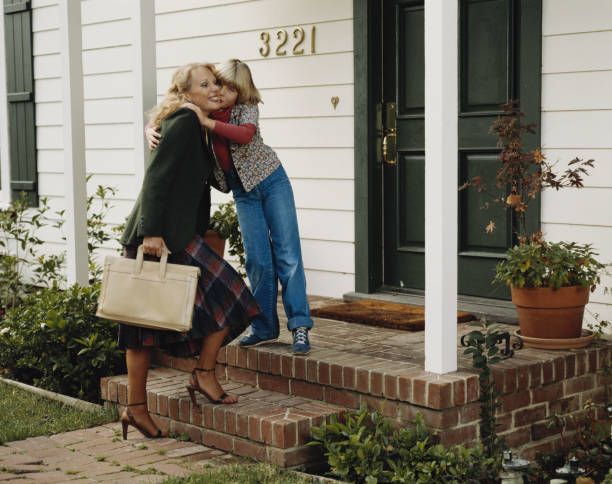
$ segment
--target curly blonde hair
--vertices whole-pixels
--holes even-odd
[[[166,93],[164,99],[160,102],[148,113],[149,121],[152,126],[159,126],[164,119],[177,110],[186,102],[185,91],[190,89],[192,82],[192,74],[195,69],[202,67],[210,70],[216,77],[216,70],[213,64],[207,63],[191,63],[178,68],[173,74],[171,84]]]
[[[238,93],[238,97],[237,102],[245,104],[255,105],[263,102],[260,94],[258,90],[255,86],[252,77],[251,72],[247,64],[237,59],[231,59],[222,63],[217,66],[215,74],[218,80],[224,84],[235,89]]]

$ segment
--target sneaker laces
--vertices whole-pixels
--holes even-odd
[[[306,328],[297,328],[294,332],[294,344],[300,345],[304,345],[308,344],[308,329]]]

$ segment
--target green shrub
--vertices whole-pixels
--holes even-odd
[[[47,287],[54,281],[63,282],[63,278],[60,269],[64,261],[64,254],[52,255],[39,255],[38,251],[44,242],[39,238],[38,233],[40,229],[48,225],[47,217],[50,209],[47,198],[41,198],[39,207],[30,209],[28,197],[22,192],[20,198],[10,203],[8,208],[0,210],[0,308],[16,307],[31,290],[32,285]],[[53,225],[59,229],[62,223]],[[28,270],[32,273],[28,281]]]
[[[537,462],[533,475],[542,482],[555,475],[555,469],[564,466],[572,456],[577,459],[578,466],[586,471],[585,475],[597,482],[604,482],[607,473],[612,466],[612,440],[611,436],[612,414],[612,407],[608,404],[597,404],[588,399],[583,405],[582,412],[571,414],[553,414],[547,417],[547,428],[558,428],[562,444],[561,449],[538,455]]]
[[[605,266],[594,258],[597,254],[589,243],[584,245],[566,242],[551,243],[545,242],[534,242],[519,245],[507,250],[506,254],[507,258],[496,266],[496,276],[494,282],[504,283],[518,288],[527,287],[550,287],[557,290],[562,287],[579,285],[588,288],[599,283],[601,274]]]
[[[331,474],[343,480],[358,483],[374,484],[391,482],[425,484],[454,483],[479,483],[494,482],[497,476],[500,460],[486,457],[480,446],[469,449],[459,446],[448,448],[435,443],[435,435],[426,427],[420,414],[417,414],[414,428],[404,428],[394,429],[391,421],[376,410],[369,411],[363,404],[360,410],[346,413],[340,422],[333,414],[329,423],[312,428],[314,441],[308,444],[322,447],[331,469]]]
[[[41,198],[38,207],[29,207],[28,196],[22,193],[19,199],[11,202],[8,208],[0,210],[0,310],[20,305],[24,298],[37,287],[50,287],[56,282],[62,285],[67,281],[64,272],[66,250],[56,254],[41,254],[40,249],[44,242],[39,236],[40,230],[49,227],[56,228],[65,242],[66,238],[62,231],[64,223],[65,210],[58,211],[53,214],[54,220],[50,219],[50,208],[47,198]],[[105,220],[112,207],[110,197],[118,194],[115,188],[98,185],[96,191],[87,198],[86,206],[87,212],[87,232],[89,279],[90,284],[100,283],[103,268],[94,257],[94,252],[107,242],[114,239],[112,232]],[[90,180],[93,175],[88,175],[86,181]]]
[[[5,375],[22,382],[29,383],[57,392],[96,402],[100,400],[99,381],[101,377],[124,372],[124,357],[116,345],[116,326],[105,320],[95,317],[99,286],[81,287],[76,284],[66,290],[62,290],[55,284],[50,288],[43,288],[25,298],[21,305],[8,310],[4,320],[0,321],[0,367]]]
[[[246,276],[245,269],[246,257],[237,214],[235,208],[235,202],[232,200],[226,203],[220,204],[210,218],[209,228],[215,231],[223,238],[227,239],[229,244],[228,252],[230,256],[238,257],[239,262],[238,267],[238,271],[242,278]]]

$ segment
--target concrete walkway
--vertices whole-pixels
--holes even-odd
[[[170,476],[183,476],[211,467],[247,461],[242,458],[198,444],[168,438],[160,439],[147,439],[131,427],[126,441],[122,440],[119,421],[106,425],[59,434],[48,437],[34,437],[22,441],[10,442],[0,447],[0,482],[31,483],[100,482],[125,483],[142,482],[153,483],[162,481]]]

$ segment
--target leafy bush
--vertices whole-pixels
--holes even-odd
[[[497,265],[495,281],[520,288],[525,287],[550,287],[557,290],[562,287],[579,285],[588,288],[600,282],[600,275],[605,266],[593,257],[599,254],[594,252],[590,244],[583,245],[566,242],[551,243],[542,241],[524,244],[508,249],[506,259]]]
[[[394,429],[391,421],[376,410],[369,411],[363,404],[360,410],[346,413],[340,422],[333,414],[329,423],[311,429],[315,440],[307,445],[322,446],[333,475],[345,481],[370,484],[397,482],[402,483],[432,484],[447,483],[480,483],[493,482],[497,477],[500,460],[486,457],[480,446],[470,449],[460,446],[448,448],[435,443],[435,435],[426,427],[420,414],[417,414],[414,428],[404,428]]]
[[[97,263],[94,256],[96,250],[102,247],[105,242],[112,240],[118,240],[118,238],[113,236],[111,232],[117,232],[116,228],[109,228],[105,220],[112,207],[110,197],[117,195],[117,190],[113,187],[98,185],[95,192],[87,197],[86,205],[87,217],[87,235],[89,278],[89,284],[97,284],[101,282],[103,267]],[[66,221],[63,218],[66,210],[62,210],[55,213],[61,218],[55,225],[56,228],[61,229]],[[89,182],[93,175],[86,176],[86,181]],[[62,263],[65,256],[65,252],[62,255]],[[66,236],[62,235],[63,240],[66,240]],[[124,224],[120,228],[121,232],[124,226]],[[58,265],[58,270],[62,268]]]
[[[30,383],[50,390],[95,402],[99,401],[99,381],[101,377],[124,372],[124,358],[116,343],[116,327],[105,320],[95,317],[99,286],[81,287],[76,284],[66,290],[62,290],[55,284],[50,288],[44,288],[25,298],[20,306],[8,310],[4,320],[0,321],[0,368],[6,376],[26,383]]]
[[[10,203],[9,207],[0,211],[0,308],[14,307],[20,304],[25,296],[36,287],[50,287],[56,282],[62,285],[66,279],[63,270],[66,255],[64,250],[58,254],[39,254],[39,249],[45,242],[37,235],[43,227],[51,226],[61,231],[64,224],[64,209],[55,213],[56,218],[54,222],[48,218],[50,209],[47,198],[41,198],[39,207],[31,208],[26,195],[23,192],[20,198]],[[109,197],[117,194],[115,188],[98,185],[96,191],[86,199],[87,220],[89,283],[96,284],[101,280],[102,268],[94,258],[94,251],[113,238],[105,221],[107,215],[112,207]],[[92,178],[89,174],[87,181]],[[66,240],[65,234],[61,237]]]
[[[237,214],[235,208],[235,203],[232,199],[232,201],[219,205],[217,209],[210,217],[209,229],[213,230],[218,233],[221,237],[227,239],[229,243],[229,247],[228,251],[230,255],[238,257],[239,261],[238,273],[245,278],[246,274],[244,270],[245,264],[245,251],[243,243]]]
[[[38,249],[43,243],[36,233],[47,224],[45,218],[49,209],[47,198],[40,199],[40,208],[30,208],[27,196],[23,192],[20,198],[10,203],[9,207],[0,211],[0,308],[6,308],[13,307],[19,304],[29,291],[30,285],[25,283],[27,269],[30,268],[33,274],[32,285],[48,286],[54,280],[62,281],[59,269],[64,260],[63,254],[57,255],[38,255]]]
[[[596,404],[588,399],[583,405],[583,411],[579,414],[553,414],[547,418],[547,428],[559,428],[563,448],[539,456],[535,470],[532,474],[538,482],[548,482],[547,479],[555,475],[555,469],[564,466],[572,456],[576,459],[579,467],[585,469],[585,476],[590,478],[597,482],[608,482],[606,475],[612,466],[612,438],[610,434],[612,419],[612,407],[608,404]]]

